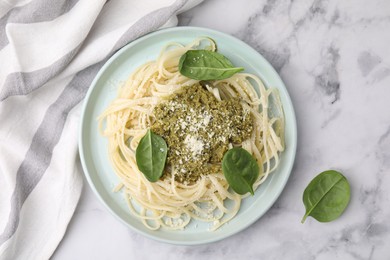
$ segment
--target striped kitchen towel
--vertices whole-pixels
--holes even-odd
[[[117,50],[136,38],[160,28],[178,25],[176,14],[197,4],[202,0],[117,0],[113,1],[99,0],[16,0],[12,1],[0,1],[0,259],[49,259],[64,235],[67,226],[73,214],[81,193],[82,179],[77,150],[77,136],[81,103],[91,82],[104,62]]]

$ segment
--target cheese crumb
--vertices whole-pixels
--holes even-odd
[[[202,140],[196,138],[195,136],[187,135],[184,141],[185,146],[186,144],[187,149],[189,149],[194,157],[201,154],[202,153],[204,148],[204,144],[202,141]]]

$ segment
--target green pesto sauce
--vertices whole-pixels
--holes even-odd
[[[221,162],[224,154],[228,149],[230,143],[240,143],[249,138],[253,129],[253,121],[249,112],[244,110],[239,99],[234,98],[227,100],[218,101],[213,94],[206,90],[200,85],[194,85],[185,88],[173,94],[165,101],[156,106],[154,112],[156,116],[156,121],[151,125],[151,130],[164,138],[168,146],[168,151],[167,162],[164,177],[169,176],[170,169],[174,166],[178,174],[175,179],[180,182],[194,183],[203,174],[217,173],[221,171]]]

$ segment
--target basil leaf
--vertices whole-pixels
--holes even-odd
[[[303,202],[306,209],[306,213],[302,219],[302,224],[309,215],[321,222],[329,222],[338,218],[343,212],[349,203],[350,197],[350,187],[346,178],[339,172],[333,170],[329,170],[321,173],[310,182],[303,193]]]
[[[150,182],[155,182],[162,176],[167,156],[167,144],[163,138],[155,134],[149,129],[144,137],[142,137],[136,150],[136,159],[137,165],[139,169],[145,176]]]
[[[237,193],[242,195],[249,192],[254,196],[253,185],[259,175],[259,167],[257,162],[249,152],[242,148],[233,148],[225,153],[222,162],[222,170],[227,181],[232,189]]]
[[[181,74],[189,78],[199,80],[219,80],[228,78],[232,76],[236,73],[245,69],[241,67],[234,67],[232,63],[223,55],[219,53],[207,50],[188,50],[185,54],[181,56],[179,63],[179,70]]]

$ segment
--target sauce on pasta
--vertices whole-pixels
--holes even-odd
[[[247,73],[238,73],[227,79],[203,82],[185,77],[179,73],[178,67],[179,59],[186,51],[199,48],[206,45],[209,50],[216,51],[215,42],[208,38],[200,38],[187,45],[172,43],[164,47],[156,60],[146,63],[131,73],[125,84],[119,88],[117,96],[99,118],[101,134],[108,139],[108,154],[114,170],[121,181],[115,191],[122,191],[128,203],[130,211],[141,220],[144,225],[153,230],[162,228],[174,230],[185,228],[193,219],[210,223],[210,230],[215,230],[234,217],[240,209],[241,201],[246,195],[240,195],[231,190],[221,170],[221,159],[224,152],[233,147],[241,147],[248,151],[256,160],[260,167],[259,176],[254,185],[254,189],[260,186],[278,165],[280,153],[284,150],[284,120],[282,106],[276,89],[265,87],[258,76]],[[140,140],[148,129],[153,129],[168,141],[168,161],[163,177],[156,182],[150,183],[138,169],[135,158],[135,151]],[[195,111],[193,104],[184,98],[176,98],[187,91],[199,92],[201,96],[206,92],[205,98],[214,100],[210,103],[203,101],[204,108]],[[224,115],[229,124],[214,124],[212,120],[221,120],[218,114],[223,110],[231,111],[231,117]],[[186,121],[184,116],[191,116],[191,108],[196,115],[203,114],[202,119]],[[205,109],[212,104],[224,104],[219,106],[220,110]],[[224,132],[215,133],[219,125]]]

